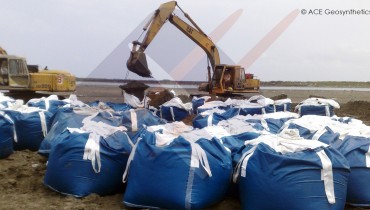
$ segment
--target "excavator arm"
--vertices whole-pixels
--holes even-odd
[[[179,8],[184,14],[187,19],[193,24],[191,26],[173,13],[177,5],[178,6],[176,1],[171,1],[161,5],[155,12],[153,16],[143,29],[145,32],[149,26],[149,28],[142,42],[136,41],[133,42],[133,47],[131,52],[130,57],[127,62],[127,68],[131,71],[143,77],[151,77],[151,72],[148,67],[145,54],[144,52],[149,44],[151,43],[162,27],[166,22],[168,20],[177,28],[193,41],[205,51],[207,55],[213,70],[216,65],[220,64],[220,57],[217,48],[210,38],[204,33],[196,23],[192,20],[188,14],[183,11],[179,6]],[[210,71],[209,74],[210,79]]]

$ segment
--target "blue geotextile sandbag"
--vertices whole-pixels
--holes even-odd
[[[208,115],[204,115],[203,111],[202,114],[198,114],[193,120],[193,127],[196,128],[203,128],[208,126],[217,125],[220,121],[229,119],[239,114],[240,110],[241,109],[235,108],[228,108],[225,112],[221,113],[212,113]]]
[[[198,107],[199,107],[205,104],[206,101],[212,97],[206,96],[202,97],[199,97],[201,98],[195,97],[194,96],[191,102],[192,102],[192,109],[194,114],[198,114]]]
[[[308,115],[313,115],[326,116],[330,117],[334,115],[333,107],[329,105],[301,105],[298,110],[298,114],[301,116]]]
[[[133,108],[133,107],[125,103],[117,103],[109,102],[105,102],[107,105],[115,111],[126,111]]]
[[[223,145],[230,150],[232,158],[244,145],[246,140],[247,141],[252,140],[257,138],[262,134],[260,134],[256,132],[244,132],[246,133],[235,134],[237,135],[226,136],[221,138]]]
[[[11,118],[4,113],[5,112],[0,111],[0,159],[8,157],[9,155],[13,153],[13,146],[15,127],[14,129],[14,124]]]
[[[9,105],[10,107],[12,103],[13,105],[14,101],[0,101],[0,109],[4,109],[9,107]]]
[[[348,124],[358,121],[357,119],[349,117],[332,117],[331,119],[335,121],[342,122],[340,123]]]
[[[43,140],[40,145],[38,152],[40,154],[47,157],[48,156],[52,146],[53,142],[57,137],[59,135],[65,131],[68,127],[73,128],[78,128],[82,127],[82,123],[83,119],[90,115],[87,113],[79,112],[80,109],[76,109],[68,107],[64,107],[66,108],[60,108],[54,116],[48,133]]]
[[[246,107],[241,107],[240,110],[240,115],[245,115],[243,116],[250,115],[258,115],[270,113],[274,113],[275,112],[275,108],[274,105],[268,105],[264,106],[256,105],[252,105],[254,106]]]
[[[277,112],[276,111],[275,105],[271,104],[269,105],[267,105],[263,107],[263,110],[264,114],[271,113]]]
[[[275,109],[276,112],[286,112],[286,111],[290,112],[291,110],[291,106],[292,102],[291,99],[287,98],[288,99],[284,99],[276,100],[274,101]]]
[[[32,107],[34,107],[42,109],[50,112],[53,114],[55,114],[57,112],[58,108],[62,107],[67,104],[67,102],[60,100],[39,99],[38,99],[31,99],[31,100],[27,102],[27,106]]]
[[[215,109],[223,110],[227,110],[231,108],[231,106],[222,106],[210,108],[201,108],[204,106],[200,106],[199,108],[198,106],[197,113],[199,114],[203,112]]]
[[[343,140],[342,144],[338,149],[347,159],[351,168],[351,172],[349,178],[347,196],[347,203],[354,206],[370,206],[370,185],[369,181],[370,175],[370,160],[369,158],[370,138],[365,137],[353,136],[346,136]]]
[[[346,199],[348,178],[350,171],[348,163],[344,156],[336,150],[325,144],[318,141],[300,140],[292,140],[280,139],[275,136],[262,136],[259,138],[246,142],[245,148],[241,150],[242,154],[235,171],[234,176],[234,181],[238,180],[240,198],[243,209],[276,209],[274,210],[297,209],[309,210],[316,209],[336,209],[340,210],[344,209]]]
[[[257,106],[255,107],[245,107],[240,109],[240,115],[245,115],[243,116],[249,115],[253,115],[257,114],[258,115],[264,114],[264,107],[260,106],[262,107]]]
[[[149,126],[157,125],[166,123],[165,120],[160,119],[160,118],[147,109],[132,109],[121,113],[121,119],[122,125],[126,127],[130,132],[135,132],[139,130],[144,127]]]
[[[117,112],[120,112],[129,110],[133,108],[133,107],[125,103],[121,103],[105,102],[95,101],[88,104],[88,105],[92,107],[98,107],[99,105],[103,105],[107,106]]]
[[[32,151],[37,151],[42,141],[50,128],[51,121],[53,114],[47,111],[39,110],[31,111],[27,112],[23,112],[12,110],[3,110],[13,121],[15,126],[16,134],[16,138],[17,140],[14,144],[14,150],[21,150],[28,149]]]
[[[192,101],[192,105],[193,113],[196,114],[197,114],[197,111],[198,107],[202,106],[202,104],[203,106],[206,100],[205,98],[193,98]]]
[[[289,129],[293,129],[298,130],[300,136],[304,138],[305,139],[317,140],[327,144],[331,145],[335,148],[339,145],[341,144],[341,140],[339,139],[340,135],[339,133],[335,133],[330,127],[326,126],[319,130],[315,130],[311,128],[307,128],[300,125],[294,123],[290,123],[287,128]]]
[[[231,105],[226,103],[222,101],[209,101],[211,102],[207,102],[197,108],[197,114],[199,114],[205,111],[217,109],[222,110],[226,110],[230,108],[231,106]]]
[[[291,109],[291,103],[285,103],[287,104],[283,104],[275,105],[275,111],[277,112],[290,111]]]
[[[172,106],[169,107],[165,106],[160,106],[160,114],[161,118],[162,118],[170,122],[176,121],[180,121],[182,120],[191,114],[191,111],[190,111],[180,108]]]
[[[249,123],[253,124],[253,127],[258,130],[264,130],[269,132],[275,134],[279,133],[284,126],[287,121],[298,118],[298,116],[296,113],[288,112],[275,112],[277,113],[272,113],[256,116],[249,117],[247,116],[245,121]]]
[[[55,139],[63,132],[68,128],[79,128],[84,125],[83,121],[87,118],[91,119],[91,121],[97,122],[101,122],[106,123],[113,126],[121,126],[121,117],[113,115],[115,113],[109,113],[111,112],[93,110],[89,108],[72,108],[66,107],[64,108],[60,108],[54,117],[51,126],[50,130],[41,143],[38,153],[42,155],[47,157],[52,147],[55,143]]]
[[[122,175],[126,166],[128,157],[132,147],[132,144],[124,132],[118,131],[105,138],[98,136],[97,138],[93,137],[91,133],[70,132],[70,130],[65,130],[56,140],[56,144],[53,146],[49,156],[47,168],[44,179],[44,184],[54,190],[63,194],[72,195],[76,197],[83,197],[93,193],[100,195],[109,195],[122,191],[123,187],[122,182]]]
[[[294,118],[276,118],[278,119],[272,118],[265,118],[267,119],[262,119],[260,120],[256,119],[252,119],[246,120],[246,122],[253,123],[254,123],[254,127],[258,130],[266,130],[270,132],[271,133],[275,134],[279,133],[281,129],[288,120],[292,119]]]
[[[16,103],[17,103],[21,102],[23,105],[23,101],[21,100],[16,100],[8,96],[4,96],[4,93],[0,92],[0,109],[4,109],[9,107]]]
[[[280,133],[279,132],[282,127],[283,127],[284,123],[290,119],[291,118],[282,118],[278,119],[268,118],[263,120],[267,121],[266,122],[268,127],[268,131],[274,134]]]
[[[144,135],[142,140],[138,141],[130,156],[127,174],[127,185],[123,200],[124,204],[131,207],[148,208],[181,209],[202,209],[220,201],[224,198],[228,188],[232,169],[230,154],[217,139],[208,140],[204,139],[200,139],[194,143],[186,140],[180,136],[164,146],[156,146],[156,134],[148,132]]]
[[[339,109],[340,105],[335,101],[331,99],[313,98],[309,98],[301,102],[295,107],[295,111],[301,116],[310,115],[326,116],[330,117],[334,115],[334,108]]]
[[[192,104],[190,103],[183,103],[181,99],[177,97],[175,97],[161,105],[160,108],[160,116],[161,118],[171,122],[176,121],[180,121],[191,114],[192,112]]]

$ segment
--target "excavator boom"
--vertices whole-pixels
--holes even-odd
[[[0,55],[7,55],[7,54],[6,50],[1,47],[0,48]]]
[[[212,41],[195,23],[190,17],[187,13],[184,13],[186,18],[193,24],[193,26],[180,19],[179,17],[173,14],[174,11],[177,5],[176,1],[171,1],[161,5],[154,13],[153,17],[149,21],[143,29],[145,31],[147,30],[147,26],[149,26],[148,32],[146,34],[142,42],[136,41],[133,42],[133,47],[129,58],[127,62],[127,68],[131,71],[143,77],[152,77],[147,62],[146,56],[144,52],[148,46],[153,40],[167,20],[168,20],[182,32],[199,46],[205,51],[212,66],[212,70],[213,68],[220,63],[219,53],[215,45]],[[183,12],[181,8],[179,9]]]

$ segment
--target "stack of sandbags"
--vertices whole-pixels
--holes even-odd
[[[350,169],[347,161],[343,155],[328,145],[318,141],[302,140],[282,138],[274,135],[265,135],[256,139],[245,142],[245,147],[241,150],[239,158],[234,159],[238,162],[234,175],[234,181],[238,181],[240,197],[243,209],[305,209],[309,210],[314,209],[343,209],[346,201],[347,186]]]

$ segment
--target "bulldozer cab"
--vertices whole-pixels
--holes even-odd
[[[28,72],[28,71],[25,60],[22,58],[17,57],[13,56],[4,56],[0,57],[0,86],[21,87],[28,87],[30,78]]]

